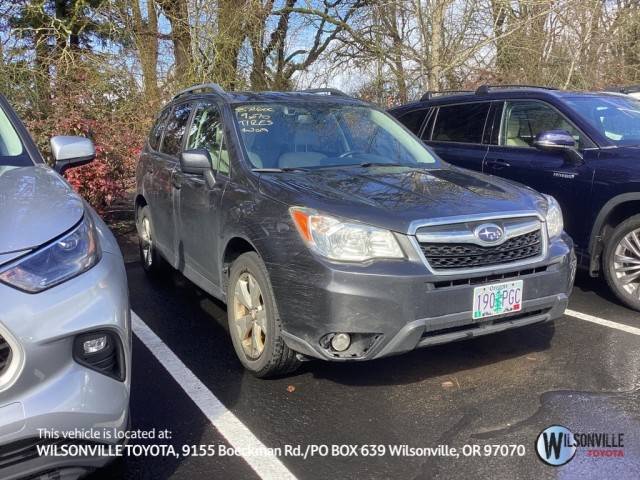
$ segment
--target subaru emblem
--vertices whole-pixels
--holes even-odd
[[[492,223],[488,223],[477,226],[474,231],[474,235],[483,243],[490,244],[495,244],[499,242],[503,239],[504,233],[503,229],[499,226]]]

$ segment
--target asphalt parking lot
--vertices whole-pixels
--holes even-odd
[[[601,283],[580,274],[570,304],[571,313],[552,325],[538,325],[457,343],[420,350],[401,356],[360,364],[305,363],[299,371],[285,379],[259,380],[244,372],[235,357],[226,328],[226,308],[176,273],[158,282],[147,278],[130,247],[126,257],[132,309],[140,320],[135,338],[131,412],[133,430],[168,429],[176,451],[184,445],[262,445],[270,447],[321,445],[402,445],[424,447],[507,444],[525,446],[525,456],[495,457],[360,456],[263,459],[246,460],[241,457],[129,458],[121,464],[95,475],[94,479],[113,478],[115,468],[124,478],[175,479],[222,478],[296,478],[300,479],[437,478],[638,478],[640,474],[640,334],[640,315],[617,304]],[[561,424],[573,430],[624,433],[624,458],[589,458],[579,452],[569,464],[556,468],[541,463],[533,448],[538,433],[552,424]],[[581,313],[590,315],[587,320],[575,317]]]

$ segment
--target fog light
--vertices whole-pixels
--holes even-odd
[[[83,334],[77,336],[74,341],[73,352],[73,356],[76,362],[86,367],[123,382],[126,371],[124,350],[119,336],[114,332],[102,330]]]
[[[350,345],[351,341],[350,335],[346,333],[336,333],[331,339],[331,346],[335,351],[342,352],[348,349]]]
[[[93,354],[99,352],[103,350],[107,344],[107,336],[101,336],[99,337],[83,342],[83,349],[85,354]]]

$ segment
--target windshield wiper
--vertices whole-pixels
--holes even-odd
[[[410,167],[410,165],[401,164],[399,163],[379,162],[364,162],[359,164],[360,167],[365,167],[365,168],[377,166],[403,166]]]
[[[293,172],[307,172],[308,170],[304,168],[296,167],[278,167],[274,168],[253,168],[252,171],[259,173],[272,173]]]
[[[414,166],[405,164],[385,162],[365,162],[361,163],[336,164],[328,165],[323,165],[315,167],[315,169],[327,169],[346,168],[361,167],[366,168],[376,166],[390,166],[395,167],[400,166],[404,166],[408,168],[415,168]]]

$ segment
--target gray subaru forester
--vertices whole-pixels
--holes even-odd
[[[89,455],[57,456],[49,448],[64,452],[63,447],[120,443],[128,424],[131,360],[131,336],[127,281],[122,257],[115,239],[101,219],[71,188],[58,173],[46,165],[26,130],[4,98],[0,96],[0,473],[1,479],[36,478],[46,473],[48,478],[73,479],[108,462],[108,458]],[[50,141],[58,172],[91,161],[95,154],[93,145],[88,139],[77,137],[55,137]],[[85,438],[78,438],[75,431],[86,433]],[[66,438],[71,432],[77,438]]]
[[[383,110],[333,90],[298,92],[224,92],[217,84],[196,86],[177,95],[161,112],[138,162],[136,208],[142,263],[149,273],[159,273],[167,262],[207,292],[227,303],[229,332],[241,364],[259,377],[291,372],[302,360],[312,358],[336,361],[362,361],[397,354],[418,348],[553,320],[563,315],[576,271],[571,239],[563,231],[562,212],[554,199],[512,182],[457,168],[445,162]]]

